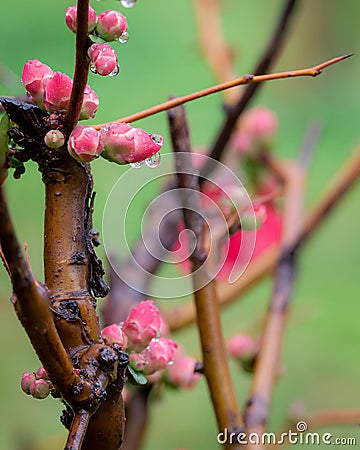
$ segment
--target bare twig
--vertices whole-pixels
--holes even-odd
[[[85,410],[79,410],[75,412],[75,413],[72,425],[70,430],[65,448],[65,450],[81,450],[83,441],[87,428],[89,422],[90,416],[89,412]]]
[[[78,122],[82,105],[85,87],[87,82],[89,67],[89,58],[87,53],[90,42],[88,35],[88,22],[89,0],[78,0],[77,4],[76,51],[75,59],[74,80],[69,105],[66,116],[66,127],[68,132],[70,132]]]
[[[170,109],[212,94],[241,85],[244,85],[287,78],[305,77],[306,76],[315,77],[321,74],[323,70],[328,67],[352,56],[353,52],[348,54],[334,58],[318,65],[304,69],[276,73],[264,75],[245,75],[234,80],[211,87],[182,97],[177,97],[168,101],[132,115],[124,117],[112,122],[123,122],[130,123]],[[109,123],[105,123],[92,126],[98,130]]]
[[[170,128],[175,155],[176,167],[178,175],[178,188],[186,190],[186,194],[181,197],[183,206],[184,217],[186,228],[192,230],[196,238],[196,245],[190,259],[192,265],[195,301],[197,314],[197,319],[202,349],[204,370],[216,416],[219,430],[222,431],[226,428],[234,432],[241,432],[243,428],[243,422],[239,411],[226,357],[219,312],[215,282],[209,275],[204,263],[206,256],[204,249],[204,222],[199,214],[200,210],[199,199],[196,193],[199,189],[198,178],[191,163],[190,158],[182,158],[181,152],[190,153],[190,142],[184,109],[181,108],[169,111]],[[230,448],[229,444],[225,444],[225,448]]]

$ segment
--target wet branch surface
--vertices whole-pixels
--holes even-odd
[[[209,275],[204,265],[207,255],[204,249],[204,222],[199,214],[200,210],[199,200],[196,194],[199,190],[199,184],[198,177],[192,165],[190,158],[183,158],[181,152],[185,153],[190,156],[190,141],[184,108],[177,108],[169,112],[169,119],[171,135],[174,149],[178,183],[178,188],[187,190],[181,197],[186,228],[192,231],[196,238],[195,248],[190,258],[193,275],[194,292],[197,315],[197,323],[199,331],[202,349],[204,371],[217,420],[219,430],[222,431],[226,428],[237,434],[243,430],[243,421],[237,403],[227,361],[221,325],[215,282]],[[226,448],[230,448],[228,444],[224,444]]]

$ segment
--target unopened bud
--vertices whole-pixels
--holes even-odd
[[[102,76],[109,76],[116,75],[119,70],[118,62],[118,58],[115,50],[108,44],[92,44],[88,52],[91,63],[90,68],[92,72],[96,73]]]
[[[76,33],[77,25],[77,5],[73,6],[66,8],[65,17],[66,24],[70,30]],[[88,19],[88,31],[89,33],[94,30],[97,20],[97,16],[95,10],[90,7],[89,6]]]
[[[22,374],[21,383],[21,389],[28,395],[30,395],[30,385],[37,380],[34,374],[33,373],[25,372]]]
[[[46,134],[44,138],[45,143],[48,147],[53,148],[59,148],[63,146],[65,141],[65,138],[63,134],[60,130],[51,130],[46,133]]]
[[[50,387],[47,381],[43,380],[44,379],[39,379],[30,384],[30,393],[34,398],[39,399],[43,399],[47,397],[49,395],[50,391]]]
[[[96,33],[101,36],[104,40],[109,41],[122,40],[127,41],[127,36],[128,24],[125,16],[119,12],[114,10],[107,10],[98,15],[98,21],[96,27]]]
[[[99,156],[103,149],[101,140],[100,133],[92,127],[79,125],[74,128],[71,134],[68,143],[68,150],[71,156],[77,160],[81,162],[89,162],[93,160]]]
[[[113,324],[104,328],[101,333],[105,343],[108,345],[113,344],[118,344],[122,349],[126,349],[127,345],[127,339],[126,335],[118,324]]]

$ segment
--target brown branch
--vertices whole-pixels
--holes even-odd
[[[60,389],[67,400],[72,397],[72,387],[78,380],[72,364],[65,350],[55,327],[50,307],[48,292],[45,287],[40,285],[35,279],[23,256],[21,247],[18,242],[5,199],[2,186],[0,186],[0,240],[2,251],[6,260],[11,277],[15,298],[15,310],[30,339],[32,344],[42,363],[56,387]]]
[[[297,241],[301,228],[305,172],[298,164],[282,164],[278,169],[286,180],[286,189],[282,239],[280,249],[280,254],[275,273],[275,279],[273,291],[263,330],[259,352],[257,356],[250,397],[247,402],[245,413],[245,422],[248,434],[255,433],[260,437],[265,431],[269,413],[269,407],[278,368],[288,305],[292,295],[295,273],[296,255],[294,249],[294,245]],[[256,448],[264,448],[264,444],[259,444]]]
[[[221,83],[234,78],[235,76],[232,53],[228,46],[223,34],[220,17],[220,7],[219,0],[194,0],[193,3],[196,18],[200,44],[206,60],[210,68],[219,82]],[[228,90],[223,92],[229,104],[234,103],[234,97],[237,98],[238,94],[236,90]]]
[[[64,450],[81,450],[84,437],[89,423],[90,415],[88,411],[84,410],[80,410],[75,412],[75,414],[68,437],[66,445]]]
[[[253,73],[257,75],[263,74],[268,72],[272,66],[280,52],[281,47],[285,39],[292,15],[294,13],[297,0],[285,0],[284,6],[279,18],[272,36],[269,40],[269,44],[265,49]],[[215,141],[208,155],[214,159],[219,160],[224,149],[240,116],[254,96],[257,91],[261,88],[261,84],[252,84],[248,85],[236,104],[228,108],[226,116]],[[203,167],[202,175],[205,176],[209,171],[209,166]]]
[[[78,0],[77,5],[77,13],[76,48],[75,63],[73,87],[72,90],[68,109],[65,121],[68,134],[76,125],[79,119],[83,100],[84,92],[87,82],[89,67],[89,58],[87,53],[90,42],[88,35],[88,22],[89,0]]]
[[[244,85],[287,78],[305,77],[306,76],[315,77],[321,74],[324,69],[339,62],[351,57],[353,53],[334,58],[318,65],[304,69],[282,72],[264,75],[246,75],[231,81],[224,83],[181,97],[177,97],[158,105],[126,117],[111,122],[122,122],[131,123],[135,121],[143,119],[150,116],[176,107],[188,102],[228,89],[241,85]],[[104,126],[108,125],[109,123],[93,125],[95,129],[99,130]]]
[[[197,322],[201,341],[204,371],[217,420],[219,430],[222,431],[226,428],[234,433],[243,431],[243,421],[237,403],[227,361],[218,305],[215,282],[209,275],[206,265],[206,255],[204,251],[204,222],[200,215],[199,197],[195,194],[199,191],[198,177],[193,168],[190,158],[183,158],[182,152],[190,156],[190,141],[184,108],[169,111],[170,128],[175,156],[178,184],[178,188],[187,190],[181,197],[186,228],[192,230],[196,238],[196,244],[195,249],[190,257],[193,275],[194,292],[197,315]],[[227,443],[224,448],[236,448]]]
[[[360,176],[360,146],[355,150],[335,176],[326,189],[307,217],[301,229],[299,240],[295,245],[307,241],[322,224],[340,202]],[[279,246],[275,244],[266,250],[254,261],[249,266],[241,277],[235,283],[231,284],[224,282],[218,282],[219,303],[224,306],[230,304],[246,293],[249,289],[266,276],[273,272],[279,258]],[[196,314],[194,306],[190,302],[182,306],[166,311],[164,315],[172,331],[176,331],[195,322]]]

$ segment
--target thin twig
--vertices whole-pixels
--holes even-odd
[[[314,233],[340,202],[360,176],[360,145],[352,154],[333,178],[307,217],[304,224],[301,229],[301,233],[296,245],[307,241]],[[222,306],[227,305],[234,301],[244,294],[253,286],[266,276],[272,273],[279,258],[279,245],[275,244],[266,250],[254,261],[249,266],[244,273],[235,283],[231,284],[227,282],[218,282],[219,301]],[[164,312],[164,315],[172,331],[179,330],[195,322],[196,315],[194,305],[190,302],[179,307]]]
[[[194,293],[197,315],[197,322],[201,341],[204,370],[217,420],[219,430],[223,432],[225,428],[234,433],[243,431],[243,421],[237,403],[226,356],[224,341],[222,333],[215,282],[209,275],[206,266],[206,254],[204,250],[204,221],[200,215],[199,199],[197,194],[199,190],[198,177],[192,165],[190,158],[184,158],[182,152],[190,155],[190,142],[184,107],[169,111],[170,127],[175,156],[178,184],[178,188],[186,190],[186,194],[181,196],[186,228],[192,230],[196,238],[196,246],[190,257],[193,274]],[[230,448],[228,442],[224,448]]]
[[[88,425],[90,417],[89,411],[81,409],[75,412],[74,418],[69,433],[66,445],[64,450],[81,450],[82,444]]]
[[[88,35],[88,22],[89,0],[78,0],[77,4],[76,45],[75,65],[73,86],[68,109],[65,120],[67,131],[70,132],[78,122],[83,100],[84,92],[87,82],[89,67],[89,58],[87,53],[90,42]]]
[[[188,102],[228,89],[241,85],[244,85],[287,78],[305,77],[306,76],[315,77],[321,74],[324,69],[339,62],[351,57],[353,53],[334,58],[318,65],[304,69],[276,73],[264,75],[246,75],[231,81],[224,83],[181,97],[177,97],[163,103],[142,111],[129,116],[124,117],[112,122],[123,122],[130,123],[176,107]],[[108,125],[108,123],[93,125],[95,129],[99,130],[104,126]]]
[[[284,6],[278,20],[274,31],[268,45],[265,49],[253,73],[256,75],[264,74],[268,72],[276,60],[286,36],[286,32],[290,24],[290,20],[295,10],[298,0],[285,0]],[[241,114],[245,110],[249,103],[254,97],[255,93],[261,88],[261,84],[249,84],[246,88],[235,105],[227,109],[227,113],[223,123],[218,133],[215,141],[209,153],[210,157],[219,161],[223,151]],[[206,176],[209,171],[209,166],[205,166],[202,171],[202,176]]]
[[[245,422],[248,434],[255,433],[260,437],[265,431],[269,413],[269,407],[278,368],[288,305],[292,295],[295,273],[296,256],[293,245],[297,241],[301,227],[305,172],[299,164],[282,164],[278,167],[286,181],[286,189],[282,240],[279,260],[276,266],[274,287],[262,335],[260,348],[256,360],[255,370],[250,394],[245,411]],[[253,448],[265,448],[262,443]]]

